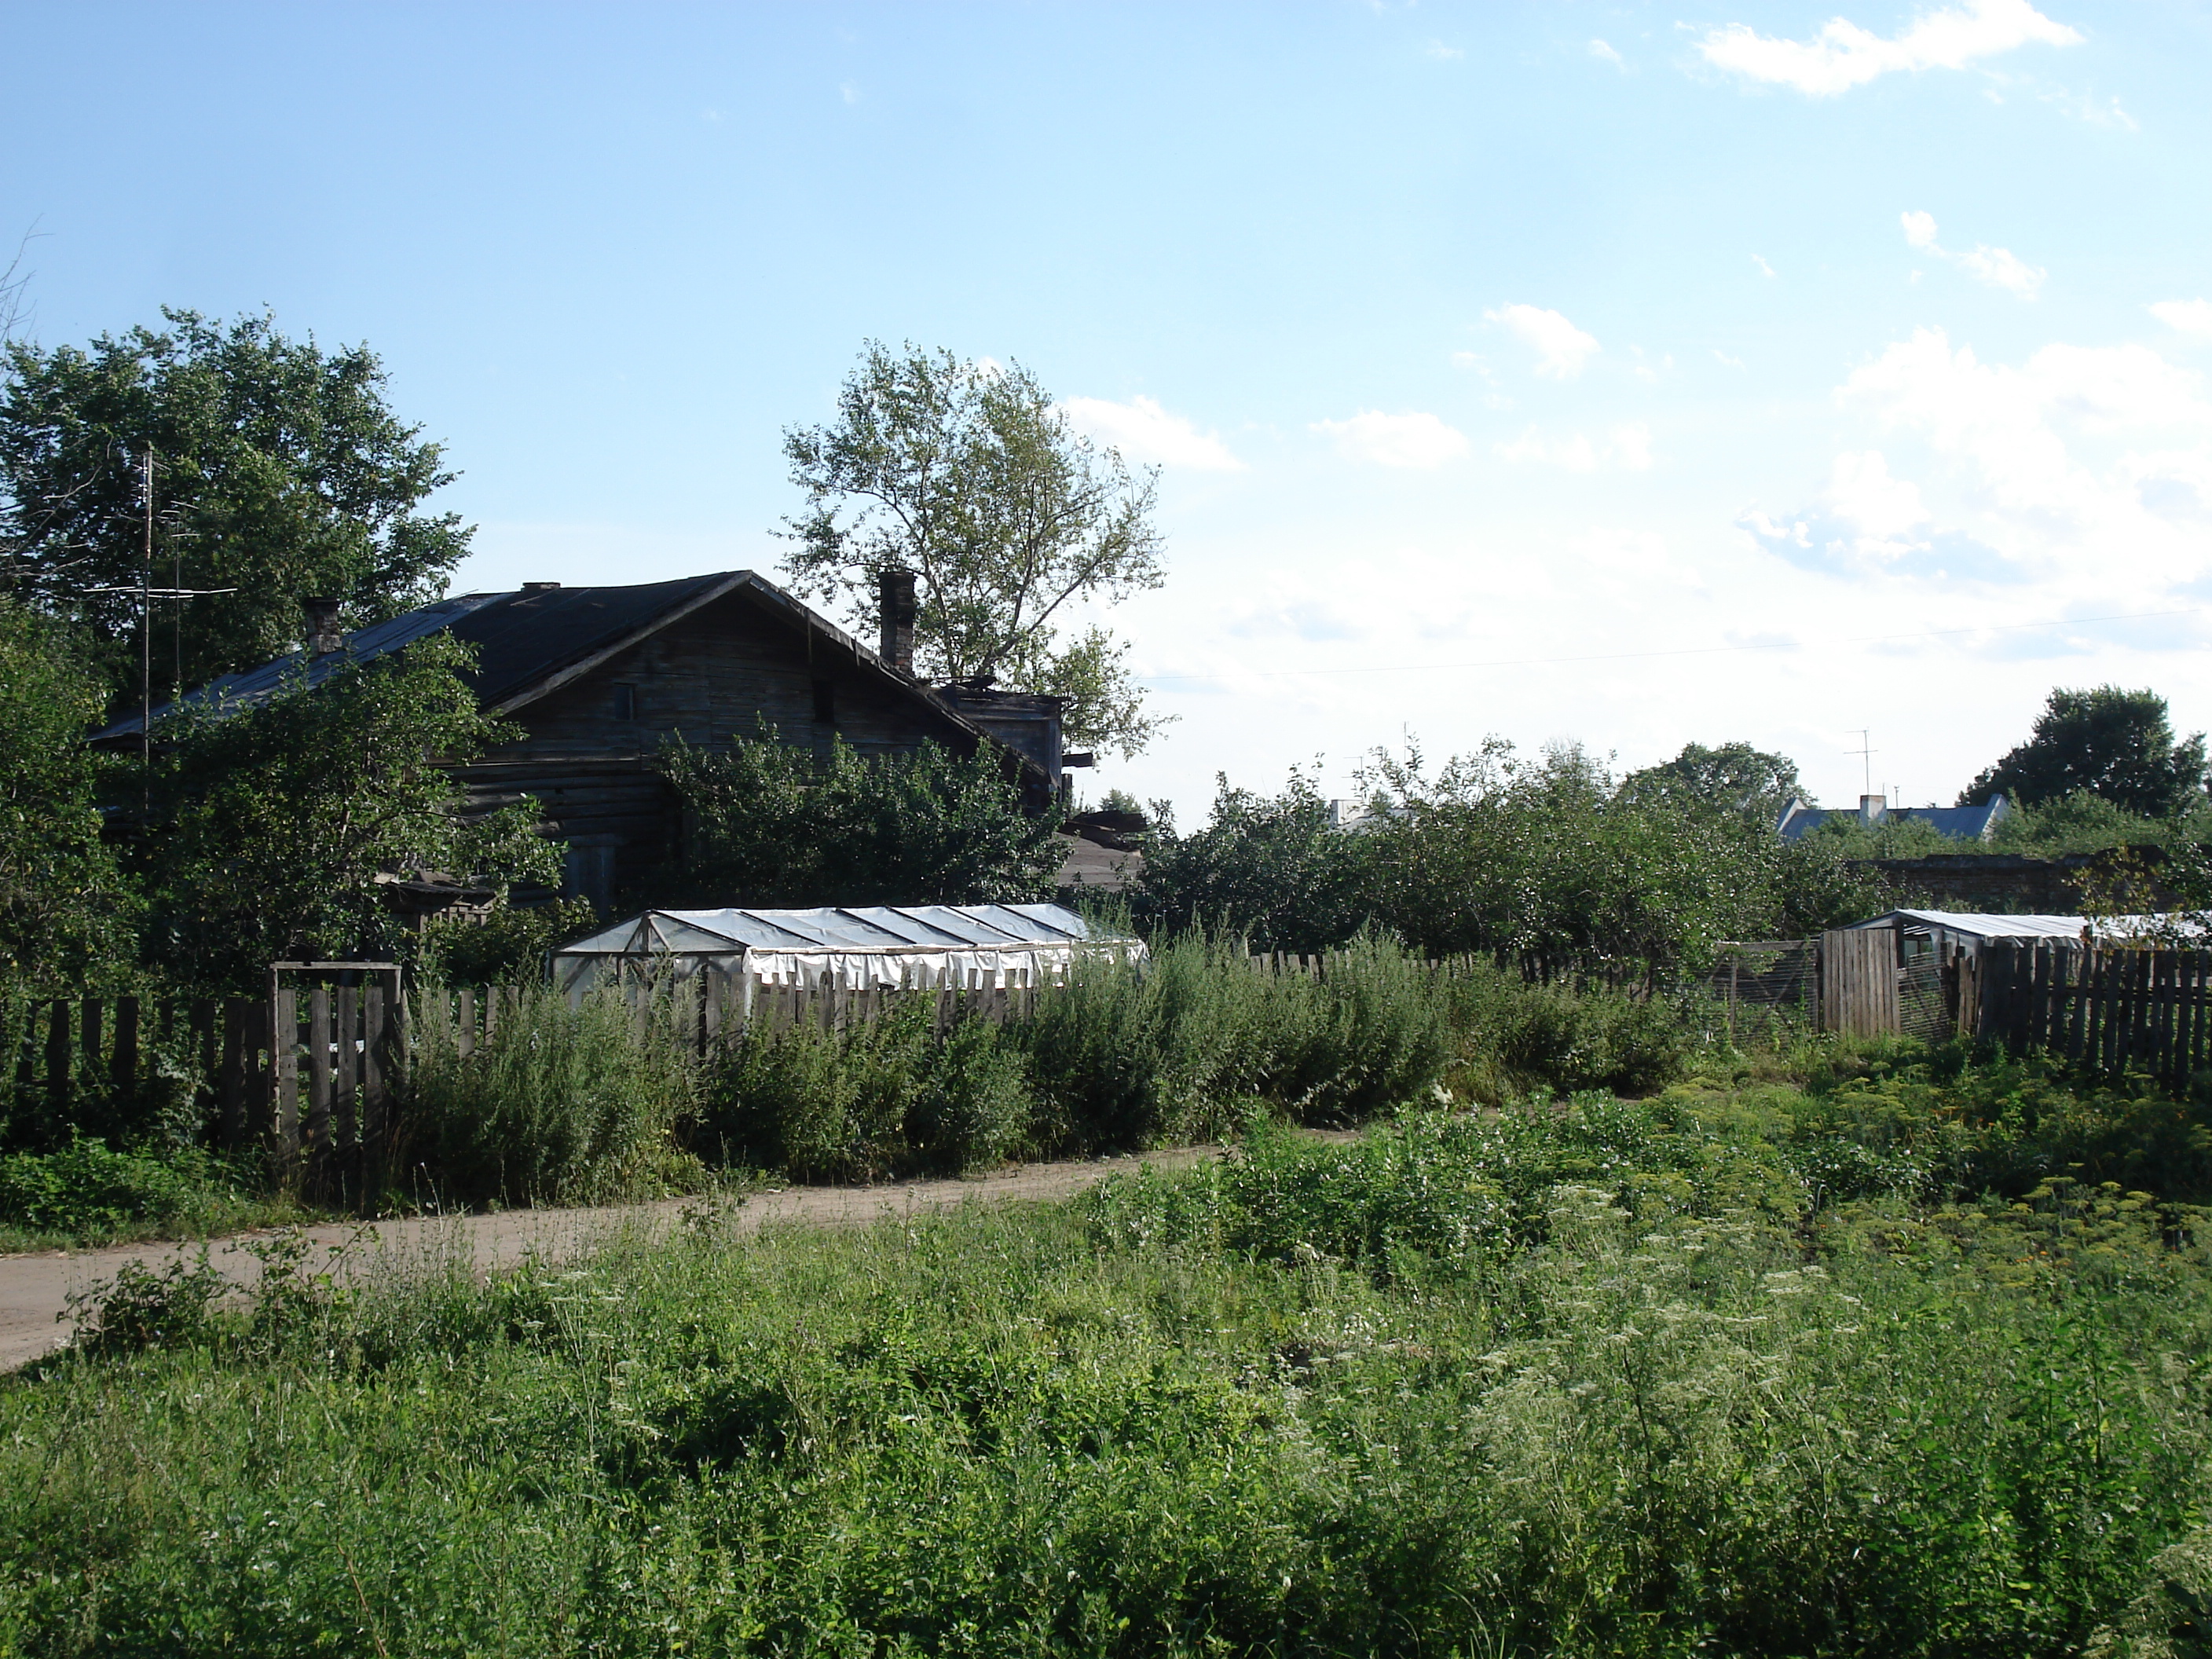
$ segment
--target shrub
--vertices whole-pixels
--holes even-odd
[[[1496,1106],[1539,1087],[1569,1094],[1598,1089],[1629,1095],[1648,1094],[1680,1077],[1691,1052],[1693,1037],[1680,1006],[1665,999],[1638,996],[1606,988],[1535,984],[1478,958],[1455,966],[1450,985],[1458,1064],[1452,1075],[1455,1087],[1474,1099]]]
[[[87,1352],[104,1354],[194,1346],[208,1338],[214,1328],[216,1301],[232,1286],[210,1263],[204,1245],[193,1258],[177,1256],[156,1269],[136,1260],[124,1262],[112,1279],[101,1281],[68,1297],[69,1307],[77,1323],[76,1346]]]
[[[232,1221],[246,1207],[246,1182],[240,1171],[199,1148],[174,1149],[162,1156],[112,1150],[98,1139],[84,1139],[48,1153],[20,1152],[0,1158],[0,1224],[33,1236],[88,1242],[132,1233],[202,1231]]]
[[[777,1168],[801,1179],[868,1178],[921,1167],[957,1170],[1000,1161],[1025,1144],[1035,1108],[1020,1054],[1002,1028],[980,1018],[958,1018],[941,1036],[935,1029],[933,999],[915,995],[895,1002],[878,1017],[840,1030],[805,1020],[781,1030],[758,1022],[744,1031],[710,1080],[695,1145],[720,1157]]]
[[[591,992],[574,1006],[549,987],[517,988],[503,999],[495,1031],[465,1054],[442,988],[430,988],[416,1000],[395,1175],[428,1173],[444,1196],[468,1202],[594,1202],[646,1194],[684,1184],[696,1173],[696,1164],[676,1153],[672,1132],[696,1109],[697,1070],[663,999],[640,1012],[615,988]]]
[[[1328,960],[1322,979],[1255,971],[1242,939],[1193,931],[1161,944],[1144,965],[1099,959],[1079,965],[1066,988],[1040,997],[1035,1018],[1017,1029],[1049,1121],[1072,1146],[1146,1146],[1232,1133],[1260,1111],[1276,1110],[1312,1123],[1353,1121],[1417,1097],[1435,1084],[1449,1056],[1445,997],[1431,971],[1394,942],[1369,933]]]

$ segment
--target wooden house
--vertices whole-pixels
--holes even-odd
[[[471,681],[485,709],[522,727],[520,739],[454,768],[473,808],[486,810],[533,797],[566,851],[564,889],[602,905],[674,851],[681,831],[678,803],[654,763],[667,738],[713,748],[769,725],[783,741],[826,752],[834,735],[865,755],[912,750],[927,738],[964,756],[984,747],[1000,754],[1033,812],[1059,807],[1063,766],[1058,699],[922,683],[912,673],[913,577],[908,572],[885,575],[882,649],[872,650],[759,574],[739,570],[627,587],[564,587],[554,582],[447,599],[346,636],[335,629],[336,605],[309,601],[310,641],[304,651],[192,692],[186,701],[251,707],[305,673],[310,683],[442,631],[469,643],[477,654]],[[135,716],[95,734],[95,744],[135,747],[141,725]]]

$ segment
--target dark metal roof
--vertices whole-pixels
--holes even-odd
[[[349,665],[375,659],[442,630],[474,646],[478,661],[470,678],[486,709],[501,714],[558,688],[623,648],[725,594],[743,590],[750,600],[794,629],[811,631],[863,667],[872,667],[955,728],[1009,750],[1050,780],[1050,769],[997,733],[988,731],[780,588],[751,572],[736,570],[652,584],[608,587],[540,587],[456,597],[438,601],[349,635],[343,650],[313,659],[299,651],[254,669],[223,678],[155,711],[155,725],[179,708],[255,707],[303,677],[309,686],[318,684]],[[134,714],[92,735],[94,744],[138,737],[141,720]]]
[[[1948,838],[1983,842],[2009,812],[2006,799],[2001,794],[1981,805],[1954,807],[1888,807],[1875,823],[1924,822]],[[1864,823],[1858,809],[1820,809],[1797,800],[1783,809],[1776,827],[1783,839],[1796,841],[1832,817]]]

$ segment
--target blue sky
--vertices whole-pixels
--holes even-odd
[[[828,418],[836,385],[870,336],[1029,364],[1085,428],[1160,466],[1170,583],[1113,614],[1175,726],[1148,755],[1094,776],[1200,814],[1218,770],[1261,787],[1315,760],[1336,793],[1375,744],[1580,740],[1628,767],[1737,737],[1791,754],[1824,799],[1856,796],[1867,728],[1876,787],[1942,802],[2024,732],[2050,686],[2117,681],[2159,688],[2188,730],[2212,725],[2212,10],[2201,3],[1836,0],[1824,5],[1271,5],[14,7],[0,229],[31,228],[33,337],[53,344],[151,319],[164,302],[221,314],[269,307],[285,330],[381,351],[394,401],[462,470],[447,502],[481,527],[459,586],[628,581],[778,562],[774,528],[797,504],[779,453],[782,428]]]

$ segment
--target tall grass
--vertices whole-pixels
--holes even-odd
[[[1808,1656],[2054,1659],[2083,1651],[2193,1652],[2212,1486],[2212,1395],[2197,1358],[2212,1341],[2212,1263],[2186,1211],[2063,1181],[1990,1207],[1869,1198],[1802,1225],[1810,1185],[1753,1119],[1594,1099],[1479,1120],[1409,1119],[1345,1146],[1266,1135],[1216,1169],[1111,1184],[1089,1204],[901,1219],[871,1231],[735,1237],[712,1226],[477,1280],[459,1259],[393,1264],[351,1282],[280,1268],[258,1307],[173,1319],[159,1284],[131,1284],[106,1351],[64,1357],[0,1386],[0,1650],[29,1654],[465,1653]]]
[[[1044,999],[1020,1033],[1046,1118],[1069,1144],[1139,1146],[1193,1142],[1237,1132],[1257,1113],[1276,1112],[1315,1125],[1356,1121],[1412,1099],[1435,1085],[1449,1057],[1448,1005],[1437,978],[1394,940],[1365,935],[1329,958],[1322,979],[1253,971],[1241,939],[1194,931],[1164,943],[1143,967],[1109,960],[1083,963],[1065,989]]]
[[[671,1132],[696,1110],[697,1070],[663,1000],[648,1002],[641,1015],[617,990],[593,991],[574,1006],[550,988],[529,986],[506,996],[494,1031],[466,1052],[441,987],[425,991],[413,1007],[393,1181],[429,1196],[466,1203],[589,1203],[632,1198],[696,1182],[697,1165],[674,1149]]]
[[[759,1023],[744,1031],[712,1071],[692,1143],[711,1158],[777,1169],[800,1179],[863,1178],[917,1168],[953,1171],[1001,1161],[1027,1146],[1034,1104],[1018,1048],[1000,1027],[978,1018],[962,1018],[939,1035],[930,1000],[919,997],[896,1003],[878,1018],[839,1030],[805,1020],[781,1030]]]
[[[1518,974],[1480,957],[1455,962],[1449,982],[1455,1059],[1450,1080],[1455,1093],[1486,1105],[1498,1106],[1540,1087],[1566,1095],[1596,1089],[1632,1095],[1646,1095],[1678,1078],[1700,1044],[1698,1025],[1682,1002],[1603,987],[1528,983]]]

